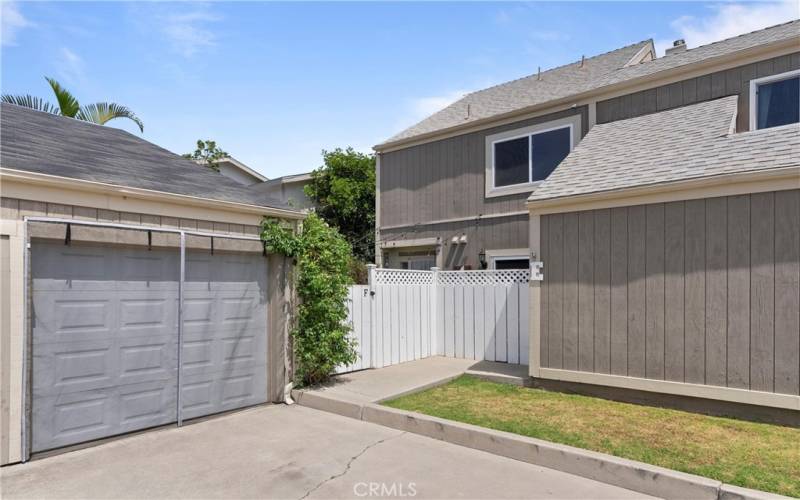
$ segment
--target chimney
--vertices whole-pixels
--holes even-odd
[[[686,51],[687,49],[686,43],[684,39],[679,39],[674,41],[672,47],[666,49],[665,54],[666,55],[674,54]]]

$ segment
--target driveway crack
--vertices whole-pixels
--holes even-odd
[[[343,471],[337,474],[335,474],[324,480],[319,483],[311,489],[306,492],[299,500],[303,500],[330,481],[337,479],[347,474],[350,470],[354,462],[372,448],[386,442],[404,435],[408,433],[404,431],[399,434],[378,440],[368,445],[355,455],[349,459]]]

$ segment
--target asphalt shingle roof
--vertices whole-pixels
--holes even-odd
[[[9,104],[3,102],[0,106],[0,167],[128,187],[132,187],[182,195],[275,208],[288,209],[288,205],[250,190],[230,179],[125,131],[107,126],[101,126]]]
[[[586,91],[594,87],[594,82],[626,64],[644,47],[652,42],[647,40],[603,54],[585,59],[583,68],[580,61],[555,68],[492,87],[471,93],[454,103],[390,138],[385,142],[393,142],[471,122]]]
[[[800,125],[796,124],[744,133],[731,133],[737,110],[737,95],[634,118],[596,125],[538,189],[531,194],[528,201],[536,201],[624,189],[727,174],[800,166]]]
[[[472,122],[574,95],[698,62],[726,55],[757,46],[776,42],[800,36],[800,19],[790,22],[662,57],[639,64],[624,66],[641,48],[652,42],[648,40],[587,59],[584,68],[577,62],[542,72],[540,81],[536,74],[466,95],[461,99],[390,138],[384,144],[405,140]]]

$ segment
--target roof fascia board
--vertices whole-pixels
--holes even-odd
[[[386,153],[474,132],[550,113],[573,106],[579,106],[665,85],[691,78],[748,64],[760,60],[798,52],[799,36],[750,48],[724,55],[634,78],[588,91],[524,108],[474,121],[469,123],[435,131],[392,142],[386,142],[372,147],[377,153]]]
[[[646,186],[637,186],[625,189],[543,200],[527,201],[526,205],[532,215],[541,215],[618,207],[726,196],[763,192],[800,189],[800,166],[712,176]]]
[[[204,198],[187,195],[183,195],[139,188],[128,187],[110,184],[31,172],[3,167],[0,171],[0,181],[16,181],[29,184],[58,187],[58,188],[114,195],[151,201],[161,201],[179,205],[185,205],[211,208],[216,210],[234,212],[246,214],[257,214],[289,219],[303,219],[308,215],[298,211]]]

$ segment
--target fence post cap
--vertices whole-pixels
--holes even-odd
[[[431,267],[430,270],[433,271],[438,271],[441,269],[438,267]]]
[[[376,268],[378,266],[375,264],[367,264],[366,267],[372,269]]]

